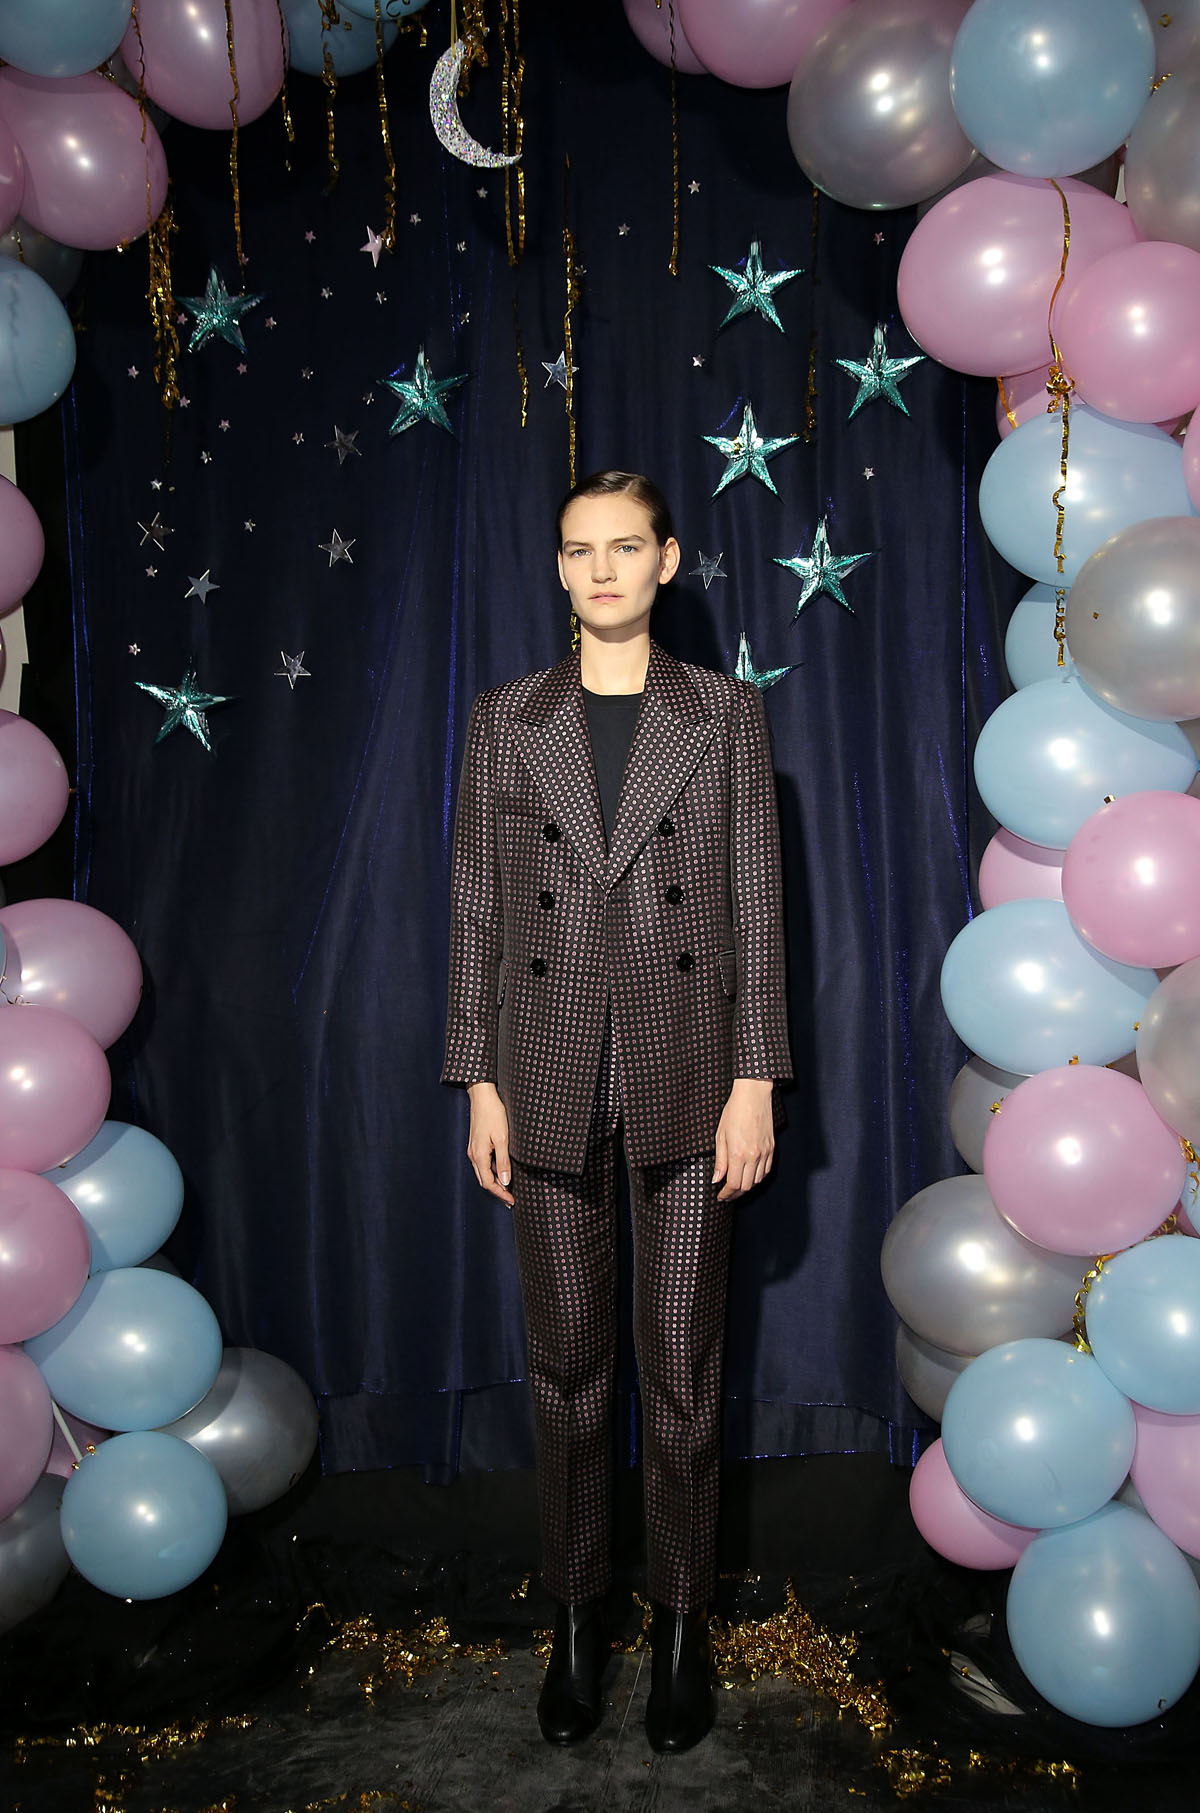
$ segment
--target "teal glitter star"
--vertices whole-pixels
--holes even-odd
[[[423,420],[435,423],[453,434],[450,421],[440,400],[442,392],[455,388],[465,382],[468,373],[441,380],[435,379],[426,360],[423,345],[419,350],[412,379],[390,377],[379,381],[401,399],[401,407],[389,429],[391,436],[401,433]]]
[[[211,266],[203,297],[180,297],[179,301],[196,319],[187,350],[195,352],[216,335],[243,353],[247,351],[240,326],[241,316],[262,301],[265,293],[230,296],[216,267]]]
[[[156,744],[180,726],[186,729],[211,753],[206,712],[212,706],[229,701],[227,696],[209,694],[196,687],[194,670],[190,663],[178,687],[164,687],[142,682],[134,682],[137,687],[148,692],[164,707],[166,714],[155,740]]]
[[[772,299],[774,290],[803,273],[803,267],[779,271],[769,275],[763,270],[759,241],[751,242],[743,271],[712,265],[708,267],[734,291],[734,299],[718,330],[733,320],[752,311],[756,312],[783,332],[783,327]]]
[[[766,440],[758,434],[752,406],[747,401],[738,435],[732,439],[708,434],[700,437],[726,455],[727,465],[713,493],[714,497],[729,484],[748,474],[757,478],[774,494],[779,495],[767,471],[767,461],[779,451],[799,438],[797,434]]]
[[[875,550],[842,557],[832,556],[827,535],[827,519],[823,516],[815,534],[810,554],[789,559],[774,557],[774,562],[798,574],[803,582],[793,621],[813,596],[825,592],[851,613],[855,612],[846,597],[841,583],[842,579],[873,555]]]
[[[859,391],[846,419],[851,419],[863,405],[883,397],[906,415],[910,413],[899,394],[898,386],[915,365],[924,361],[924,354],[902,358],[887,358],[886,331],[882,325],[875,325],[872,349],[865,363],[839,357],[834,363],[859,381]]]
[[[740,635],[738,652],[734,672],[738,679],[752,683],[761,691],[765,691],[791,672],[798,663],[772,669],[758,670],[755,666],[744,629]]]

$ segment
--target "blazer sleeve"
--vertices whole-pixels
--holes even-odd
[[[786,990],[780,844],[770,738],[762,696],[757,686],[739,686],[740,699],[731,738],[732,771],[731,776],[730,855],[734,934],[738,960],[738,984],[733,1035],[733,1075],[790,1080],[792,1069],[786,1021]]]
[[[475,700],[469,723],[458,793],[451,864],[451,907],[447,1018],[442,1082],[463,1085],[497,1078],[498,979],[503,933],[500,871],[491,810],[493,763],[485,696]]]

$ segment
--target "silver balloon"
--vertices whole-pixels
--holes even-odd
[[[190,1411],[162,1431],[182,1438],[211,1462],[225,1485],[231,1515],[261,1509],[283,1495],[303,1475],[316,1446],[319,1416],[312,1392],[296,1372],[278,1357],[257,1349],[227,1347],[212,1390]]]
[[[1129,139],[1125,164],[1125,195],[1129,213],[1142,239],[1171,241],[1200,251],[1200,70],[1191,69],[1174,75],[1149,96]]]
[[[982,1176],[943,1179],[918,1193],[902,1207],[887,1230],[881,1252],[881,1270],[887,1295],[903,1321],[921,1338],[955,1354],[977,1355],[1000,1343],[1030,1336],[1056,1337],[1070,1328],[1082,1273],[1079,1259],[1052,1253],[1023,1238],[999,1216]]]
[[[1200,1145],[1200,957],[1173,969],[1153,992],[1141,1014],[1135,1049],[1141,1083],[1158,1114],[1173,1128],[1195,1145]]]
[[[1015,1073],[995,1067],[973,1054],[959,1071],[951,1084],[947,1104],[947,1113],[950,1131],[958,1152],[973,1172],[983,1173],[982,1150],[984,1137],[991,1120],[992,1104],[1002,1100],[1025,1078]]]
[[[897,1331],[895,1353],[897,1367],[905,1390],[922,1411],[935,1420],[940,1421],[946,1397],[953,1383],[975,1356],[952,1353],[925,1340],[902,1322]]]
[[[1135,522],[1106,541],[1083,563],[1067,597],[1066,633],[1074,663],[1088,686],[1109,705],[1132,716],[1166,722],[1200,716],[1200,516],[1165,516]]]
[[[53,1475],[44,1474],[21,1504],[0,1523],[0,1635],[50,1602],[71,1567],[61,1534],[59,1510],[65,1481]]]
[[[1144,8],[1150,21],[1155,49],[1155,74],[1161,76],[1170,73],[1177,75],[1200,62],[1200,0],[1172,0],[1165,6],[1152,0],[1143,0]]]
[[[949,90],[950,57],[955,35],[968,8],[968,0],[875,0],[871,6],[854,6],[835,15],[804,56],[791,83],[786,117],[793,154],[810,180],[827,194],[853,206],[874,209],[903,207],[943,189],[976,155],[955,117]]]
[[[40,232],[19,216],[0,238],[0,255],[25,263],[47,282],[60,298],[64,297],[75,284],[82,268],[84,254],[81,249],[64,245]]]

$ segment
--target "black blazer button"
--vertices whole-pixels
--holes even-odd
[[[550,910],[555,905],[555,896],[551,891],[543,889],[539,894],[538,898],[540,907],[544,910]]]
[[[544,824],[542,830],[543,837],[548,843],[553,843],[557,842],[560,836],[560,831],[558,826],[552,819]]]
[[[536,956],[530,960],[529,968],[531,973],[536,977],[540,978],[545,976],[547,968],[545,959],[539,956]]]
[[[664,837],[669,837],[674,834],[675,828],[673,821],[670,817],[665,816],[660,820],[657,828],[660,835]]]
[[[676,961],[678,970],[682,972],[688,972],[694,967],[694,957],[692,953],[688,951],[684,951],[679,954]]]
[[[683,891],[680,885],[676,884],[671,884],[666,891],[666,899],[669,904],[673,905],[677,905],[681,902],[683,895]]]

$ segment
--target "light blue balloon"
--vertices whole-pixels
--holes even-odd
[[[0,421],[11,424],[31,419],[56,401],[71,381],[75,363],[75,339],[67,312],[49,284],[33,270],[8,258],[0,261]]]
[[[1030,588],[1016,606],[1007,626],[1004,653],[1008,673],[1014,687],[1020,689],[1037,681],[1062,677],[1074,673],[1074,664],[1064,642],[1062,668],[1058,664],[1059,646],[1054,634],[1057,617],[1056,595],[1053,587],[1039,582]]]
[[[184,1188],[181,1169],[165,1145],[144,1129],[118,1121],[105,1121],[90,1143],[66,1164],[44,1174],[71,1199],[89,1229],[92,1272],[137,1265],[154,1253],[173,1231],[183,1206]]]
[[[1008,1630],[1016,1660],[1039,1694],[1066,1715],[1095,1726],[1128,1726],[1154,1719],[1180,1700],[1200,1666],[1200,1590],[1184,1556],[1144,1513],[1123,1504],[1109,1504],[1081,1522],[1037,1535],[1016,1563],[1007,1598]]]
[[[1183,1415],[1200,1414],[1200,1241],[1178,1234],[1144,1241],[1109,1260],[1089,1291],[1086,1314],[1087,1336],[1098,1364],[1121,1393],[1152,1410]]]
[[[1194,749],[1178,724],[1133,717],[1100,700],[1074,672],[1033,682],[1004,700],[983,725],[974,752],[975,781],[985,805],[1006,829],[1033,844],[1065,850],[1084,822],[1102,807],[1107,797],[1153,790],[1186,791],[1198,772]]]
[[[158,1598],[181,1589],[203,1572],[219,1550],[227,1523],[226,1491],[210,1462],[185,1442],[163,1433],[141,1431],[114,1436],[85,1458],[67,1481],[61,1509],[61,1529],[67,1552],[78,1571],[95,1586],[112,1595],[137,1600]]]
[[[204,1397],[216,1378],[222,1359],[222,1338],[215,1314],[201,1294],[183,1280],[159,1271],[137,1267],[105,1271],[89,1279],[75,1305],[57,1324],[25,1343],[25,1349],[43,1373],[53,1398],[65,1409],[100,1427],[119,1431],[148,1430],[174,1421]]]
[[[421,10],[428,4],[430,0],[380,0],[380,11],[383,21],[398,21]],[[341,0],[340,10],[345,10],[365,18],[373,23],[375,18],[375,0]]]
[[[991,454],[980,482],[979,509],[984,530],[1000,554],[1020,572],[1046,584],[1070,586],[1087,558],[1110,536],[1148,517],[1196,515],[1185,487],[1181,446],[1155,425],[1117,422],[1079,404],[1070,409],[1062,574],[1058,574],[1055,550],[1057,511],[1052,498],[1061,485],[1062,426],[1060,416],[1040,413],[1014,429]]]
[[[0,0],[0,56],[18,69],[43,77],[59,78],[77,75],[96,68],[116,52],[130,23],[131,0]]]
[[[946,1460],[961,1489],[982,1509],[1008,1522],[1043,1530],[1073,1523],[1095,1512],[1116,1493],[1129,1470],[1137,1431],[1132,1406],[1089,1355],[1061,1341],[1032,1337],[988,1349],[951,1386],[943,1411],[942,1438]]]
[[[1107,1064],[1133,1050],[1137,1024],[1158,981],[1155,971],[1121,964],[1099,954],[1078,935],[1061,901],[1029,899],[1004,902],[977,915],[952,941],[941,968],[941,993],[946,1016],[962,1041],[990,1065],[1026,1076],[1077,1058],[1084,1064]]]
[[[376,45],[373,15],[369,24],[363,16],[342,18],[336,27],[323,32],[320,0],[281,0],[289,35],[289,64],[292,69],[316,76],[323,73],[323,47],[328,46],[335,72],[340,77],[375,67]],[[383,46],[385,55],[396,41],[399,29],[396,24],[383,23]]]
[[[950,74],[952,102],[962,130],[983,155],[1003,169],[1028,176],[1070,175],[1102,160],[1124,143],[1149,95],[1156,65],[1153,33],[1140,0],[1042,0],[974,0],[954,40]]]

